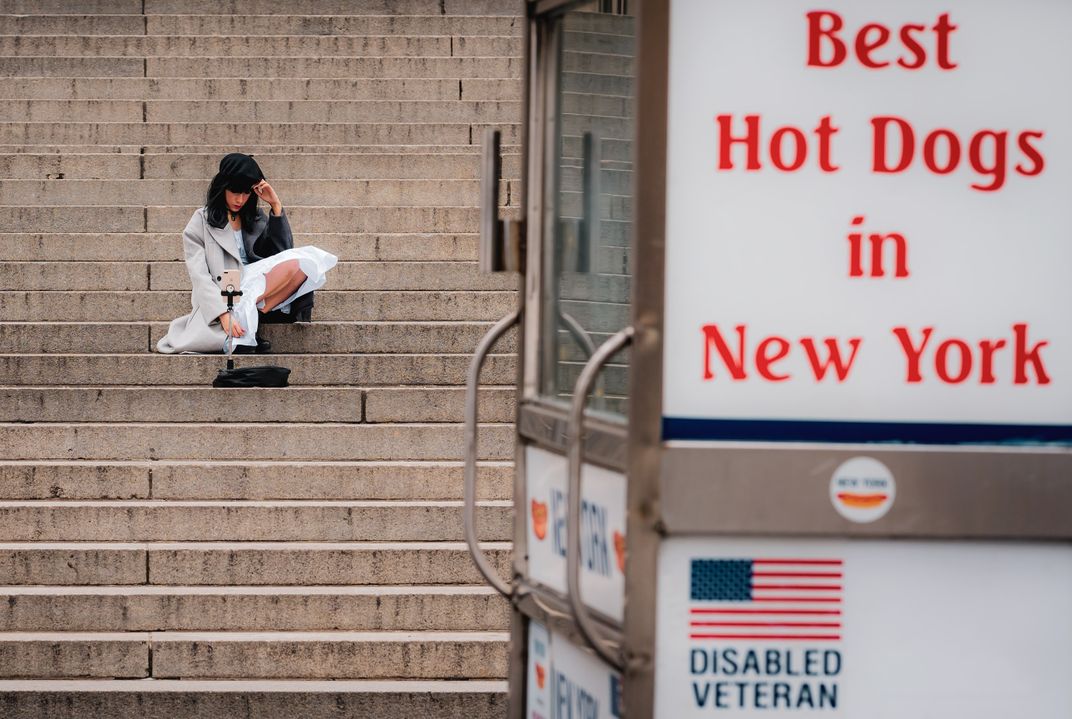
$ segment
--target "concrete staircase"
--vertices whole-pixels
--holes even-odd
[[[486,0],[0,0],[0,510],[0,717],[503,717],[509,607],[480,582],[461,540],[461,451],[464,372],[478,338],[516,303],[513,279],[480,276],[475,269],[479,146],[485,126],[504,128],[504,178],[519,177],[520,2]],[[286,205],[299,244],[315,244],[341,257],[309,324],[265,327],[276,353],[267,358],[239,358],[239,364],[276,363],[292,368],[292,387],[280,390],[214,390],[207,385],[223,363],[219,356],[163,356],[150,351],[170,319],[188,311],[190,292],[179,237],[224,152],[254,153]],[[508,574],[514,365],[509,343],[486,366],[483,410],[480,525],[489,555]],[[505,180],[502,197],[517,205],[517,180]]]

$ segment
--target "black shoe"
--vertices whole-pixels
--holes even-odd
[[[254,347],[246,345],[234,345],[232,353],[237,355],[242,354],[264,354],[269,353],[271,349],[271,342],[256,335],[257,345]]]

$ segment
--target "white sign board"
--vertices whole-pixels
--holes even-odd
[[[949,542],[686,538],[665,540],[661,545],[657,611],[655,716],[661,719],[700,717],[843,717],[847,719],[1008,719],[1068,719],[1072,709],[1072,547],[1057,545]]]
[[[1065,35],[1072,24],[1072,4],[1040,1],[973,0],[877,2],[873,0],[674,0],[670,3],[664,435],[667,439],[850,441],[892,440],[923,443],[1072,441],[1072,128],[1072,46]]]
[[[581,476],[581,594],[586,604],[613,620],[621,621],[623,616],[625,544],[626,484],[625,475],[590,465],[583,465]],[[526,516],[530,578],[564,595],[567,590],[567,527],[568,467],[565,457],[529,445],[526,449]]]
[[[594,656],[577,648],[566,639],[547,630],[543,625],[534,621],[529,624],[529,641],[526,710],[526,719],[617,719],[621,717],[621,682],[620,675]]]

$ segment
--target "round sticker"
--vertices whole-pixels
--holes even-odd
[[[855,457],[844,462],[835,470],[830,483],[830,498],[834,507],[840,515],[851,521],[861,523],[873,522],[886,514],[893,505],[896,492],[895,480],[889,469],[882,463],[870,457]]]

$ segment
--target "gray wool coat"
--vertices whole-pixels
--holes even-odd
[[[226,300],[221,294],[220,280],[224,269],[241,269],[241,260],[235,245],[233,230],[227,225],[223,228],[212,227],[207,221],[206,210],[203,206],[194,212],[183,233],[183,244],[186,264],[192,283],[192,313],[173,320],[166,335],[159,340],[156,347],[159,352],[172,354],[181,352],[214,353],[224,351],[225,334],[218,319],[226,310]],[[293,247],[293,238],[285,210],[281,216],[269,216],[259,209],[252,231],[245,233],[243,238],[248,259],[251,263]]]

